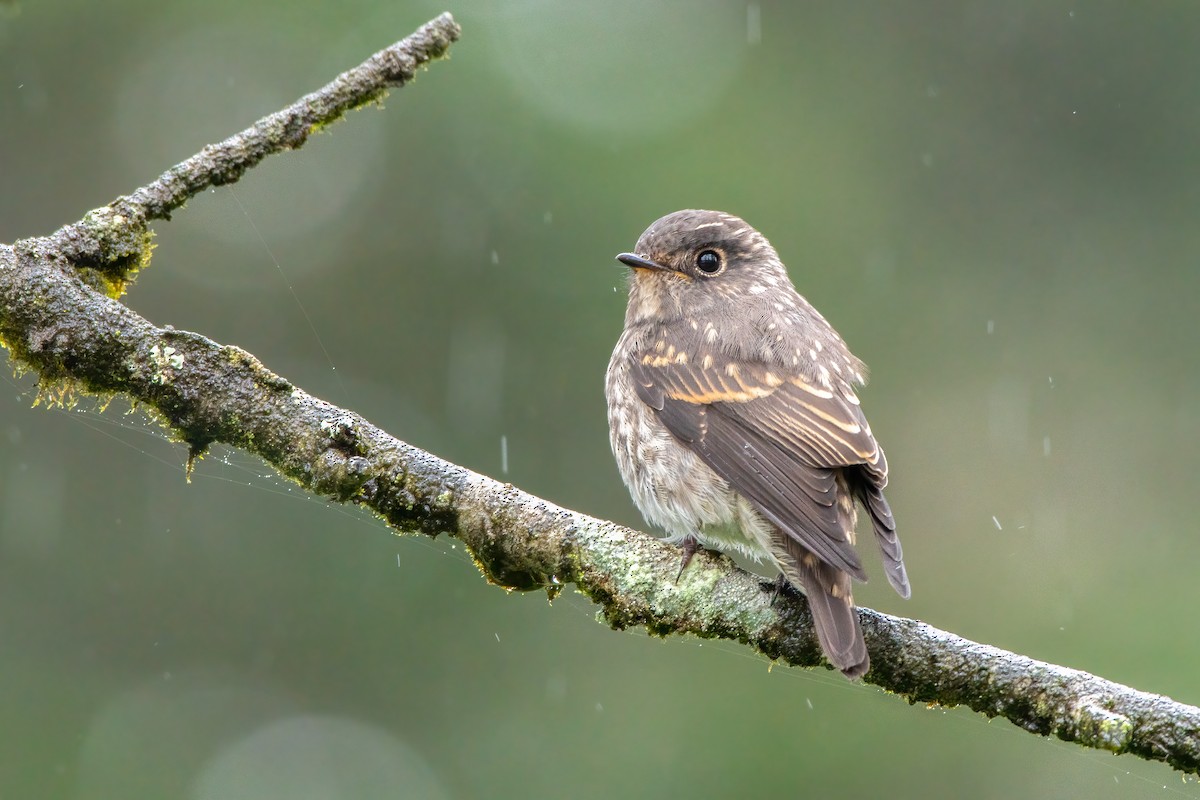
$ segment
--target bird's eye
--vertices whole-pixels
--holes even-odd
[[[714,275],[720,271],[723,265],[721,256],[714,250],[708,249],[700,252],[696,258],[696,267],[703,273],[710,275]]]

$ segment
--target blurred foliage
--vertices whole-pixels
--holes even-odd
[[[157,229],[155,260],[125,299],[143,315],[244,347],[290,379],[443,456],[574,508],[639,526],[608,452],[601,378],[624,311],[623,275],[612,258],[663,212],[705,206],[741,214],[774,241],[798,285],[874,370],[864,401],[893,469],[890,495],[908,555],[915,596],[903,603],[878,579],[857,591],[861,603],[1196,704],[1199,545],[1188,497],[1198,470],[1197,257],[1199,6],[1193,3],[936,2],[845,4],[467,1],[451,8],[465,29],[461,42],[413,85],[190,205]],[[1079,750],[959,711],[915,709],[833,675],[776,670],[733,645],[609,633],[579,596],[506,595],[486,586],[453,542],[393,538],[378,522],[301,497],[241,453],[210,455],[185,486],[182,451],[134,413],[30,410],[34,382],[25,376],[0,391],[0,795],[7,797],[507,797],[744,796],[1197,797],[1200,789],[1163,767]],[[428,3],[86,3],[24,3],[0,15],[0,242],[53,230],[322,83],[444,9]]]

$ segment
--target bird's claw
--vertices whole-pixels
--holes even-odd
[[[703,549],[699,544],[696,538],[692,536],[685,536],[680,545],[683,552],[681,563],[675,582],[678,583],[684,571],[698,551]]]

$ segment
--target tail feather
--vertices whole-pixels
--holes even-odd
[[[799,546],[789,542],[788,552],[791,569],[785,569],[785,576],[794,582],[800,583],[807,597],[818,639],[828,660],[848,678],[855,681],[868,671],[870,662],[858,617],[853,605],[850,575],[822,562]]]
[[[860,500],[870,515],[875,536],[883,555],[883,565],[888,582],[900,596],[907,599],[912,593],[903,559],[903,550],[896,531],[895,522],[889,506],[882,492],[876,487],[868,485],[860,485],[859,490]]]
[[[854,609],[851,594],[851,581],[848,574],[818,562],[814,569],[801,569],[818,638],[827,657],[847,678],[854,680],[860,678],[868,671],[870,662],[857,614]]]

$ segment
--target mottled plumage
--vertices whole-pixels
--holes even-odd
[[[864,675],[870,665],[851,594],[851,578],[867,579],[854,545],[857,500],[868,511],[890,583],[905,598],[910,590],[892,515],[882,492],[887,482],[887,462],[867,423],[853,387],[864,383],[866,370],[824,318],[795,290],[776,252],[762,235],[735,216],[712,211],[686,210],[658,219],[639,239],[635,252],[617,257],[633,269],[625,325],[606,375],[611,443],[622,476],[641,512],[676,542],[732,550],[776,566],[788,581],[806,591],[820,643],[831,663],[852,679]]]

